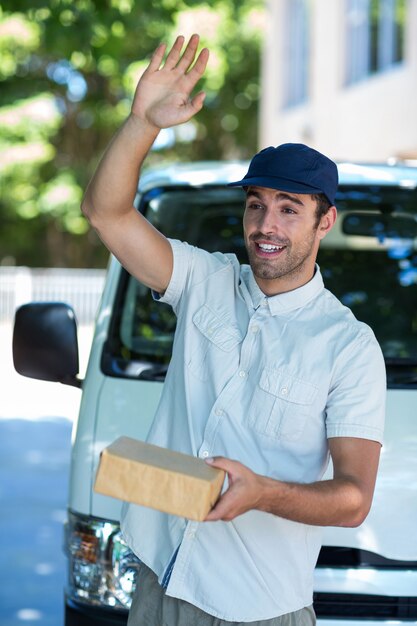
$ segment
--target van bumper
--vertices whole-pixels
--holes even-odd
[[[417,625],[417,596],[383,596],[363,594],[315,592],[313,605],[317,616],[317,626],[358,626],[362,624],[368,626],[400,626],[404,623],[408,626]],[[91,605],[75,601],[65,594],[65,626],[127,626],[128,611],[123,609],[115,609]]]
[[[68,598],[65,598],[65,626],[126,626],[128,617],[128,612],[123,610],[109,609],[96,606],[91,606],[76,602]]]

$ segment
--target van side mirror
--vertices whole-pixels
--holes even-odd
[[[81,381],[77,377],[79,370],[79,359],[76,318],[73,310],[68,304],[56,302],[50,303],[37,302],[24,305],[18,308],[15,314],[13,337],[13,353],[14,367],[19,374],[36,379],[72,385],[81,388]]]

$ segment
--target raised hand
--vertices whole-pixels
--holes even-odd
[[[166,128],[186,122],[202,108],[205,95],[202,91],[192,97],[191,93],[204,72],[208,61],[209,51],[205,47],[195,59],[199,42],[199,35],[192,35],[183,53],[184,37],[179,36],[169,52],[164,63],[162,63],[166,50],[166,45],[162,44],[157,48],[152,57],[149,65],[142,76],[137,86],[132,107],[132,114],[148,124],[156,128]]]

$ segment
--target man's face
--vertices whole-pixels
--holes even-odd
[[[308,282],[314,274],[314,267],[320,241],[332,226],[335,218],[335,209],[330,209],[330,214],[322,217],[319,224],[316,223],[316,201],[308,194],[296,194],[263,187],[248,187],[247,196],[243,222],[245,241],[251,267],[259,287],[268,296],[294,289]]]

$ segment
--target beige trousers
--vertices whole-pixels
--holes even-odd
[[[128,626],[315,626],[316,621],[314,611],[312,606],[271,619],[252,622],[230,622],[211,616],[188,602],[168,596],[164,592],[158,582],[155,574],[142,563],[139,573],[139,582],[129,614]]]

